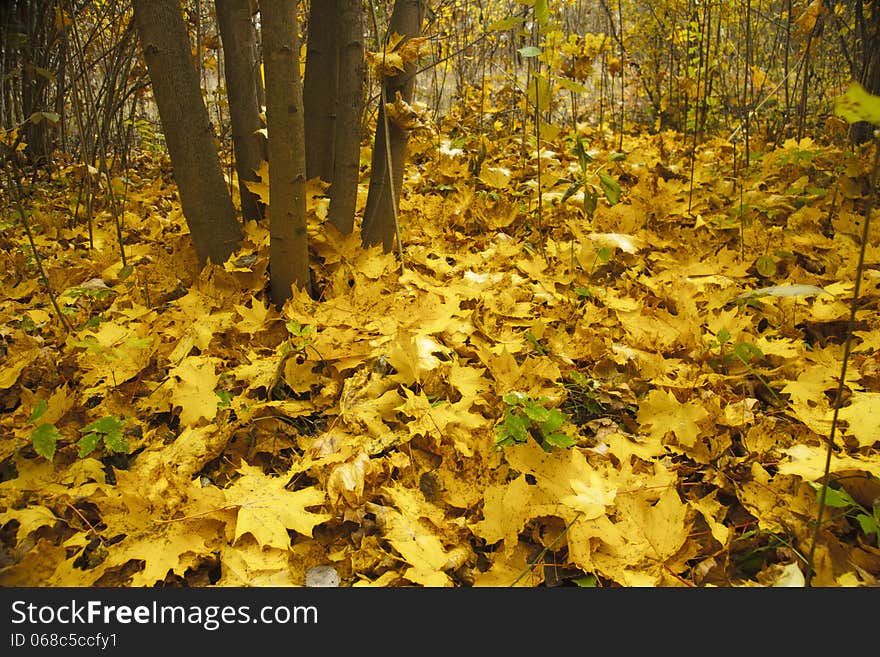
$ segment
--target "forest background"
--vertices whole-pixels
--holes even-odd
[[[15,586],[874,586],[880,573],[880,340],[877,315],[880,234],[869,222],[877,189],[874,128],[880,121],[880,2],[864,0],[569,0],[329,2],[14,0],[0,7],[3,147],[0,361],[0,585]]]

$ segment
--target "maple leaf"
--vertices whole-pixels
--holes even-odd
[[[257,196],[263,204],[270,205],[269,178],[269,165],[267,161],[263,160],[260,165],[260,169],[254,172],[258,180],[254,181],[245,180],[244,183],[248,190]]]
[[[215,393],[220,376],[215,373],[215,364],[219,359],[203,356],[188,356],[177,366],[169,370],[169,375],[175,377],[178,382],[171,395],[173,403],[182,407],[180,418],[183,424],[189,426],[195,425],[201,418],[211,420],[217,415],[217,406],[219,399]]]
[[[250,302],[250,306],[239,304],[233,305],[236,311],[242,319],[236,326],[240,331],[253,335],[266,327],[266,320],[269,315],[269,308],[255,297],[251,295]]]
[[[217,586],[248,587],[282,586],[287,587],[301,585],[293,576],[290,560],[291,551],[261,546],[254,540],[247,540],[243,538],[234,545],[227,545],[222,548],[220,558],[223,567],[221,579],[217,582]]]
[[[586,519],[593,519],[605,513],[605,509],[614,502],[617,491],[616,487],[608,485],[596,471],[590,471],[588,480],[576,479],[571,480],[570,484],[574,494],[561,497],[560,502],[578,511]]]
[[[0,526],[4,526],[7,523],[13,520],[19,522],[15,537],[16,544],[20,544],[23,540],[42,527],[48,526],[53,527],[59,520],[51,509],[41,505],[34,505],[19,509],[8,509],[0,513]]]
[[[307,509],[320,506],[326,501],[325,493],[314,486],[291,492],[286,489],[287,477],[268,477],[257,467],[244,464],[236,471],[241,475],[234,483],[224,490],[225,496],[229,503],[239,507],[233,540],[237,541],[243,534],[250,533],[261,545],[285,550],[290,544],[288,528],[310,538],[315,526],[333,517],[326,513],[308,511]]]
[[[839,418],[849,423],[847,432],[858,440],[860,447],[870,447],[880,440],[880,426],[877,419],[880,415],[880,393],[868,392],[854,392],[849,405],[839,410]]]
[[[638,420],[640,425],[649,429],[649,434],[653,439],[662,442],[669,431],[675,434],[678,444],[684,447],[692,447],[700,433],[699,424],[709,417],[709,413],[701,405],[693,403],[680,403],[671,392],[654,389],[639,403]]]
[[[797,444],[782,450],[786,457],[779,462],[779,474],[794,474],[808,481],[816,481],[824,477],[826,456],[826,448]],[[829,467],[829,472],[834,473],[848,471],[857,471],[869,473],[876,478],[880,478],[880,463],[875,459],[844,455],[832,455]]]
[[[449,555],[438,537],[427,528],[406,513],[393,508],[370,503],[368,507],[376,516],[384,536],[389,543],[410,566],[404,572],[404,577],[415,583],[428,587],[446,587],[452,585],[452,581],[444,571],[449,562]]]

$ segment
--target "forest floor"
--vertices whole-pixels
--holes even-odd
[[[59,323],[11,198],[4,199],[0,392],[0,586],[294,586],[339,580],[341,586],[802,586],[812,552],[815,586],[876,586],[880,577],[880,314],[880,228],[870,232],[826,494],[826,513],[814,552],[813,535],[846,342],[872,155],[806,139],[767,147],[753,140],[749,167],[726,139],[708,140],[690,157],[689,138],[670,132],[613,139],[585,130],[581,147],[559,134],[538,154],[513,136],[441,140],[435,135],[413,135],[399,212],[404,256],[361,247],[359,235],[342,236],[325,223],[327,201],[319,184],[310,184],[310,240],[318,299],[299,293],[279,311],[267,302],[268,226],[249,223],[243,247],[223,266],[198,271],[166,160],[147,154],[114,183],[118,206],[97,198],[91,223],[79,198],[82,169],[71,165],[39,178],[23,200],[49,282],[71,331]]]

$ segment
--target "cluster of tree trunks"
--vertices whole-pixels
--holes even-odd
[[[329,0],[310,3],[307,25],[307,53],[304,80],[300,73],[297,4],[296,0],[261,0],[255,8],[249,0],[215,0],[217,20],[224,51],[224,65],[242,220],[270,220],[270,290],[273,301],[280,305],[291,296],[294,285],[311,292],[306,220],[306,180],[317,177],[329,184],[329,222],[343,234],[353,232],[360,170],[362,116],[365,104],[364,11],[361,0]],[[222,263],[236,248],[242,236],[241,223],[226,187],[183,18],[178,0],[133,0],[134,14],[185,215],[200,262]],[[382,103],[374,139],[370,182],[361,236],[365,246],[381,243],[387,251],[393,247],[408,132],[386,120]],[[423,0],[396,0],[387,32],[412,37],[419,36],[424,13]],[[392,103],[398,93],[407,102],[411,99],[416,65],[410,62],[403,73],[383,80],[383,98]],[[270,207],[265,208],[248,187],[264,159],[269,161]],[[266,143],[261,139],[260,94],[265,93]],[[255,29],[254,9],[259,9],[259,32]],[[261,59],[265,80],[259,75]]]

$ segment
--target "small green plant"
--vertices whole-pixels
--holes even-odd
[[[105,449],[110,452],[121,453],[127,453],[129,449],[127,440],[123,432],[126,422],[124,416],[104,416],[79,430],[83,435],[78,442],[79,450],[79,457],[82,458],[89,455],[98,447],[99,443],[103,442]]]
[[[871,511],[861,505],[843,488],[834,488],[826,487],[825,502],[827,507],[840,509],[844,517],[854,520],[859,526],[861,532],[867,536],[873,534],[878,548],[880,548],[880,500],[876,500]],[[812,483],[813,487],[817,490],[817,499],[821,498],[823,485]]]
[[[291,320],[285,325],[291,336],[290,346],[293,348],[293,352],[298,352],[305,351],[308,346],[310,346],[313,340],[315,327],[312,325],[301,325],[297,320]]]
[[[38,420],[45,414],[48,409],[48,402],[44,399],[39,399],[35,405],[28,419],[28,424],[33,425],[30,436],[32,444],[37,454],[50,461],[54,458],[58,440],[62,437],[59,431],[53,423],[44,422],[37,424]]]
[[[752,578],[765,567],[780,560],[780,553],[793,555],[803,563],[807,563],[807,558],[796,549],[793,539],[780,530],[773,530],[753,529],[745,532],[741,535],[734,538],[732,543],[731,562],[736,576],[741,577]]]
[[[545,397],[533,399],[525,393],[516,391],[503,395],[503,400],[506,405],[502,421],[496,426],[496,446],[506,446],[526,443],[531,436],[544,450],[550,452],[554,447],[567,448],[575,445],[575,439],[560,430],[568,420],[568,415],[556,408],[548,408],[544,405],[550,400]]]
[[[598,204],[598,200],[601,193],[611,206],[619,203],[621,190],[619,185],[613,176],[602,170],[607,166],[607,162],[592,169],[594,158],[587,150],[582,137],[577,135],[574,141],[574,146],[571,152],[577,156],[580,175],[571,184],[564,194],[560,202],[564,202],[580,190],[583,189],[583,207],[587,216],[592,219]],[[623,153],[613,153],[610,157],[611,162],[623,161],[627,156]],[[594,183],[598,180],[598,186]]]

